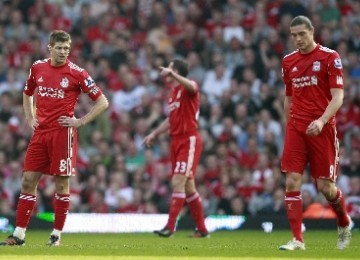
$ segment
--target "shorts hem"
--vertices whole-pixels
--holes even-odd
[[[291,170],[287,169],[281,169],[281,172],[285,174],[292,173],[296,173],[303,174],[304,170],[298,169],[289,169]]]

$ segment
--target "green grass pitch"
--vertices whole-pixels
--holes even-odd
[[[49,247],[45,245],[50,232],[28,230],[25,246],[17,247],[0,247],[0,259],[74,259],[192,259],[298,259],[360,259],[360,238],[358,230],[353,231],[353,237],[349,248],[341,251],[335,248],[337,236],[336,230],[330,231],[306,231],[304,235],[306,243],[306,251],[278,251],[278,246],[288,241],[291,236],[290,231],[275,231],[271,233],[265,233],[261,231],[238,230],[234,231],[219,231],[212,233],[210,238],[197,239],[188,237],[191,231],[178,231],[172,238],[161,238],[149,233],[95,234],[63,234],[61,247]],[[6,239],[6,234],[0,234],[0,240]]]

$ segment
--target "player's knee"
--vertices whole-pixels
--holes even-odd
[[[61,194],[65,194],[69,193],[69,183],[68,178],[64,177],[62,178],[56,178],[55,181],[56,193]]]
[[[301,184],[301,175],[297,176],[298,175],[292,175],[290,174],[286,176],[286,187],[287,191],[296,191],[300,190]]]
[[[185,183],[186,179],[185,176],[179,174],[175,174],[172,180],[172,187],[173,191],[176,191],[181,192],[185,191]]]
[[[320,192],[329,200],[333,199],[336,194],[337,190],[335,183],[332,182],[328,180],[318,179],[317,182],[317,187],[319,192]]]
[[[328,185],[321,185],[318,189],[328,200],[333,198],[334,194],[334,192],[332,186]]]
[[[35,189],[37,184],[37,179],[35,179],[30,176],[26,174],[24,174],[22,180],[22,192],[29,193],[31,193],[36,190]]]

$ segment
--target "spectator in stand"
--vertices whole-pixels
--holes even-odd
[[[146,91],[143,86],[139,85],[135,77],[135,75],[130,72],[125,75],[124,76],[124,89],[116,91],[113,96],[112,103],[112,108],[110,109],[116,113],[128,112],[137,107],[141,102],[141,98],[142,96],[145,92]]]
[[[223,92],[226,90],[230,89],[231,85],[231,72],[226,66],[221,56],[218,61],[215,61],[214,69],[211,70],[206,73],[201,89],[208,97],[209,103],[214,104],[219,103],[219,99],[221,98]]]
[[[234,37],[238,39],[241,42],[245,41],[244,40],[245,35],[244,34],[244,30],[240,24],[242,17],[240,16],[242,16],[241,12],[238,11],[240,10],[232,9],[229,12],[228,17],[229,21],[227,25],[225,25],[224,30],[224,40],[226,43],[230,43],[230,42]]]
[[[187,57],[187,61],[189,65],[189,72],[188,77],[193,80],[200,84],[202,83],[205,77],[206,70],[205,69],[202,65],[201,62],[200,57],[198,53],[194,51],[192,51],[188,53]]]
[[[342,175],[343,174],[350,177],[356,176],[360,176],[360,150],[358,147],[357,149],[353,149],[351,150],[349,160],[350,158],[349,164],[343,167],[342,171]]]
[[[349,215],[354,218],[359,218],[360,216],[360,176],[351,176],[349,182],[349,192],[347,195],[346,200],[347,208],[349,212]]]
[[[360,20],[359,20],[357,21],[356,21],[352,24],[351,29],[350,39],[348,41],[349,51],[353,51],[359,53],[360,49]]]

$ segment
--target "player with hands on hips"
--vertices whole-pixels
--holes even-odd
[[[39,181],[43,174],[53,176],[55,185],[54,204],[54,222],[48,245],[53,246],[59,246],[62,232],[70,206],[70,176],[76,175],[77,141],[77,129],[93,120],[100,114],[106,110],[109,104],[107,99],[86,70],[68,60],[71,42],[71,37],[67,32],[60,30],[50,32],[48,48],[50,53],[50,58],[36,61],[32,66],[23,93],[23,107],[26,120],[29,125],[34,131],[25,155],[21,190],[16,211],[16,226],[14,232],[5,241],[0,243],[1,246],[25,245],[25,234],[31,216],[36,204],[36,194]],[[94,104],[88,113],[78,120],[74,115],[75,106],[81,93],[87,94]],[[33,94],[36,94],[36,113],[34,109]]]

